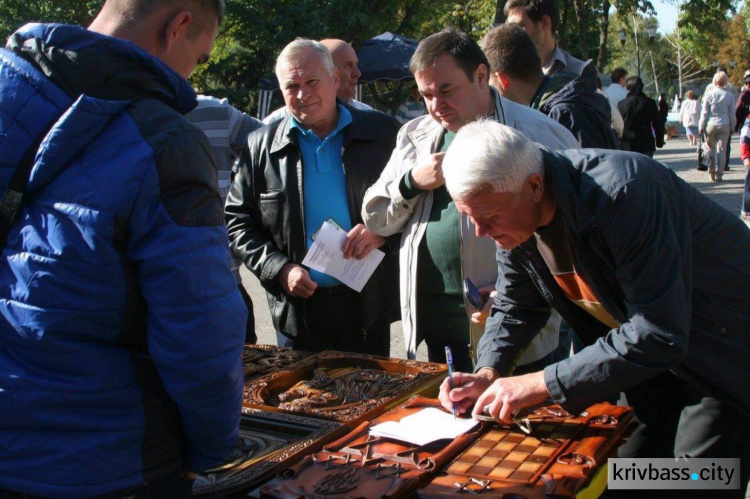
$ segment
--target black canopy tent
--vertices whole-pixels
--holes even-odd
[[[409,62],[418,45],[417,41],[389,32],[385,32],[365,42],[358,53],[359,61],[358,65],[362,74],[359,81],[365,83],[387,80],[396,81],[414,78],[409,70]]]
[[[358,65],[362,74],[359,80],[362,84],[377,81],[399,81],[413,78],[409,68],[409,61],[418,45],[417,41],[389,32],[385,32],[365,42],[358,53],[359,60]],[[259,105],[258,110],[259,118],[262,119],[270,113],[271,99],[273,92],[279,89],[278,81],[275,75],[271,74],[263,77],[260,82]]]

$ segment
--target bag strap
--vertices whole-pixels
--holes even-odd
[[[12,226],[15,222],[22,203],[25,189],[30,177],[36,155],[42,142],[49,132],[54,126],[58,120],[68,109],[66,108],[57,115],[53,117],[48,125],[28,147],[24,153],[19,163],[14,171],[9,183],[3,194],[0,204],[0,252],[5,248],[10,230]]]

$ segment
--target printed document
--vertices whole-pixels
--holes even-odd
[[[359,260],[355,258],[345,259],[342,247],[346,238],[347,232],[332,225],[327,222],[323,222],[310,249],[303,260],[302,264],[336,278],[346,285],[358,292],[360,292],[384,257],[384,253],[377,249],[372,250],[365,259]]]
[[[443,439],[454,439],[472,429],[480,423],[474,419],[456,418],[451,414],[436,408],[426,408],[414,414],[402,418],[399,422],[389,421],[370,427],[369,435],[391,438],[421,446]]]

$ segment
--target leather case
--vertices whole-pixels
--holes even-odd
[[[447,366],[443,364],[384,358],[367,355],[329,351],[325,351],[302,361],[284,370],[267,374],[245,384],[244,407],[272,411],[283,411],[338,421],[352,428],[366,420],[370,420],[402,402],[411,395],[439,386],[446,374]]]
[[[470,446],[456,458],[426,486],[417,492],[420,498],[464,497],[468,493],[490,498],[515,498],[575,497],[576,492],[585,487],[596,469],[606,462],[632,428],[633,409],[602,403],[591,406],[577,417],[571,415],[558,406],[551,406],[535,409],[529,417],[532,432],[528,436],[517,428],[494,423]]]
[[[371,426],[387,421],[397,421],[427,407],[440,407],[437,400],[416,396],[399,407],[370,422],[365,422],[342,438],[328,445],[321,451],[305,458],[298,464],[281,472],[278,477],[250,495],[255,497],[294,498],[390,498],[411,496],[419,486],[429,481],[435,471],[443,466],[474,440],[480,431],[480,427],[451,441],[443,440],[423,446],[416,446],[387,438],[369,436],[369,430]]]

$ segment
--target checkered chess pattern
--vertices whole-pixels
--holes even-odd
[[[446,470],[449,474],[527,484],[534,483],[537,479],[557,458],[570,439],[580,430],[580,425],[568,424],[564,421],[548,421],[534,426],[533,436],[528,436],[511,430],[493,429],[484,435],[452,462]]]

